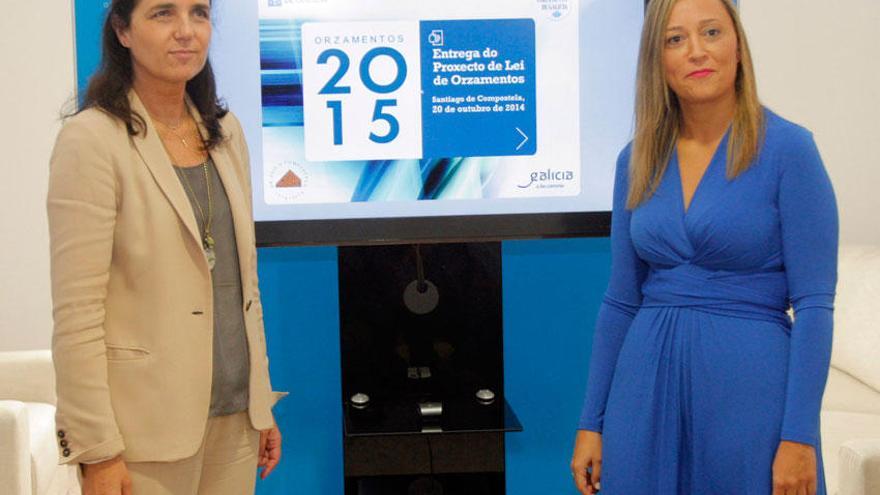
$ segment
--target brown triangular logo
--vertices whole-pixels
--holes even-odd
[[[302,187],[302,179],[293,172],[289,170],[276,184],[276,187],[281,188],[297,188]]]

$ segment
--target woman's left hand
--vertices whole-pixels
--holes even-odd
[[[260,475],[260,479],[265,479],[272,472],[279,462],[281,457],[281,451],[282,439],[280,431],[276,425],[270,429],[260,431],[259,450],[258,454],[259,458],[258,466],[262,468]]]
[[[817,459],[815,450],[811,445],[788,441],[782,441],[778,448],[772,469],[773,481],[773,495],[817,495]]]

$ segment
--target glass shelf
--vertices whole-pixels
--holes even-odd
[[[356,409],[349,403],[345,403],[344,420],[344,435],[350,437],[434,434],[508,432],[518,432],[524,430],[515,413],[506,401],[497,401],[488,405],[481,404],[474,399],[450,399],[443,402],[443,414],[437,418],[422,417],[419,411],[418,403],[412,400],[394,400],[371,404],[365,409]]]

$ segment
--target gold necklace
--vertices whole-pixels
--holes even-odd
[[[185,148],[190,149],[190,147],[185,137],[177,133],[176,130],[169,128],[169,129],[175,137],[177,137],[181,142]]]
[[[168,131],[181,142],[182,145],[187,149],[195,151],[202,151],[200,150],[193,150],[188,143],[185,136],[181,135],[178,131],[185,121],[185,117],[182,117],[178,123],[174,126],[169,125],[157,119],[153,119],[158,123],[161,124],[161,127]],[[188,110],[186,115],[189,116]]]
[[[162,123],[162,126],[181,142],[181,143],[186,149],[193,150],[188,143],[185,136],[181,135],[177,130],[182,124],[182,122],[175,127],[171,127],[166,124]]]
[[[210,270],[213,270],[216,262],[215,242],[211,234],[211,229],[213,217],[213,201],[210,177],[208,167],[210,160],[206,160],[201,166],[203,168],[208,199],[207,211],[207,217],[185,173],[181,170],[180,175],[190,194],[202,220],[204,226],[203,247]]]

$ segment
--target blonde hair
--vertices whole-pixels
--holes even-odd
[[[648,5],[642,33],[638,65],[635,110],[635,131],[629,167],[629,186],[627,209],[633,209],[637,207],[654,193],[672,155],[678,137],[681,118],[681,108],[677,97],[666,83],[662,59],[667,27],[672,9],[678,0],[651,0]],[[738,40],[739,61],[735,83],[736,105],[727,151],[727,178],[732,179],[748,169],[759,150],[764,132],[764,118],[762,106],[758,98],[753,64],[744,30],[736,8],[730,0],[720,0],[733,21]]]

